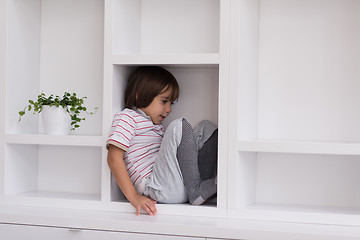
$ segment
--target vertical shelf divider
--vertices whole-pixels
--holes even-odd
[[[3,111],[6,111],[6,66],[7,44],[7,1],[0,1],[0,54],[0,109],[3,109]],[[5,143],[6,123],[6,119],[2,116],[0,119],[0,197],[4,195],[5,163]]]
[[[105,0],[104,11],[105,9],[104,20],[104,60],[103,93],[103,126],[102,130],[103,134],[103,141],[104,145],[102,149],[102,167],[101,190],[101,199],[106,202],[110,202],[111,198],[111,176],[109,168],[107,162],[107,150],[105,147],[105,143],[107,139],[109,131],[112,118],[112,104],[113,90],[112,92],[113,84],[112,79],[113,75],[112,56],[112,42],[113,20],[113,16],[114,0]]]

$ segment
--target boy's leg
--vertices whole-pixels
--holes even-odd
[[[176,155],[177,153],[177,149],[180,144],[182,136],[182,118],[172,121],[168,126],[161,145],[158,158],[153,167],[153,172],[149,177],[146,184],[144,194],[161,203],[183,203],[188,201],[186,190],[184,186],[182,174]]]
[[[217,163],[218,133],[218,129],[217,125],[208,120],[203,120],[196,125],[194,129],[195,138],[197,143],[198,153],[198,160],[200,175],[202,180],[210,179],[216,176],[217,172]]]
[[[198,155],[194,133],[193,129],[186,119],[182,119],[182,136],[180,144],[177,149],[177,157],[179,164],[183,177],[184,183],[189,199],[190,203],[195,205],[199,205],[206,201],[210,197],[216,193],[217,187],[215,178],[205,180],[201,180],[198,163]]]
[[[218,142],[218,130],[216,129],[213,133],[206,141],[202,147],[198,152],[198,162],[201,179],[204,180],[212,178],[216,176],[217,174],[217,164]]]

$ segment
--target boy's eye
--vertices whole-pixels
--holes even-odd
[[[160,101],[164,104],[166,104],[170,102],[171,106],[172,105],[175,103],[171,101],[171,102],[168,100],[165,99]]]

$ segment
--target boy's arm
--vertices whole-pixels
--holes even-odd
[[[137,215],[140,215],[140,210],[143,209],[150,215],[156,215],[157,212],[155,204],[157,202],[145,196],[143,196],[137,193],[131,181],[124,162],[123,157],[124,151],[121,149],[113,145],[109,145],[108,153],[108,157],[107,161],[113,175],[117,183],[121,190],[129,201],[135,207]]]

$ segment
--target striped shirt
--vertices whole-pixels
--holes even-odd
[[[164,133],[164,129],[162,125],[155,125],[147,115],[142,111],[138,109],[134,110],[125,108],[122,112],[115,114],[112,125],[109,137],[107,142],[107,146],[110,144],[114,145],[125,151],[123,158],[125,163],[131,180],[136,190],[141,194],[143,193],[146,180],[148,176],[152,173],[153,165],[157,158]]]

